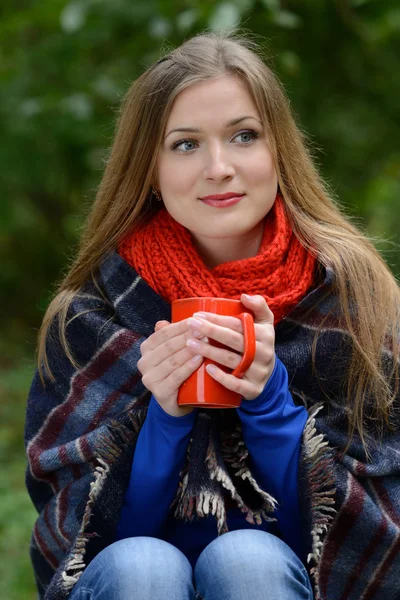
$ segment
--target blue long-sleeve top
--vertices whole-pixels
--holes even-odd
[[[174,417],[165,412],[152,395],[145,421],[139,434],[132,464],[131,474],[117,529],[117,539],[139,536],[150,536],[166,540],[177,547],[187,556],[193,567],[202,551],[217,535],[216,518],[209,516],[188,523],[174,518],[168,511],[176,493],[192,429],[195,421],[197,409],[183,417]],[[299,516],[297,478],[301,437],[308,414],[304,407],[295,405],[289,391],[287,371],[281,361],[276,357],[274,369],[261,395],[252,401],[243,400],[237,411],[242,423],[243,440],[249,452],[250,469],[260,487],[274,497],[279,503],[278,509],[271,515],[277,519],[276,523],[264,522],[260,525],[253,525],[247,522],[239,508],[227,508],[228,529],[259,529],[279,535],[298,555],[301,559],[305,559],[299,532]]]

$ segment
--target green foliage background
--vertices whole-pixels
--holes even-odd
[[[0,600],[30,599],[36,597],[28,556],[28,543],[35,513],[24,490],[23,420],[26,398],[33,371],[35,338],[45,307],[77,243],[80,225],[100,180],[106,152],[112,141],[116,109],[129,84],[160,55],[161,48],[174,46],[204,28],[216,30],[237,25],[263,37],[263,44],[284,84],[301,127],[308,133],[321,171],[351,216],[377,240],[377,244],[396,275],[400,273],[400,254],[394,243],[399,241],[400,148],[400,86],[399,63],[400,7],[397,0],[116,0],[24,0],[3,0],[0,10],[0,248],[3,256],[0,277],[1,300],[0,381],[0,582]]]

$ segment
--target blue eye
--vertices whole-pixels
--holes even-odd
[[[256,139],[260,136],[259,135],[256,131],[252,130],[247,130],[239,133],[236,137],[245,136],[250,136],[250,139],[246,142],[243,143],[247,144],[255,139]]]
[[[195,144],[195,141],[193,140],[187,139],[185,140],[180,140],[173,144],[171,148],[173,150],[177,149],[178,148],[184,144]],[[189,148],[188,151],[192,150],[194,148]],[[185,152],[185,150],[182,151]]]
[[[171,146],[170,150],[178,150],[182,153],[188,153],[192,151],[197,143],[197,141],[192,139],[181,139],[176,142]],[[242,141],[243,145],[250,145],[251,142],[258,138],[260,134],[253,130],[244,130],[235,135],[234,140],[241,136],[249,136],[248,140],[243,142]],[[186,148],[179,148],[187,144],[193,144],[193,147]]]

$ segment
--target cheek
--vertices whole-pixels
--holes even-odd
[[[159,179],[160,187],[167,193],[172,191],[175,193],[184,192],[191,188],[198,178],[198,173],[192,161],[183,164],[179,161],[169,160],[171,161],[165,161],[159,170]]]
[[[160,175],[160,187],[164,196],[174,192],[177,185],[177,178],[174,172],[172,170]]]
[[[263,184],[267,183],[274,184],[277,180],[277,176],[275,168],[272,158],[273,157],[269,154],[262,153],[262,154],[254,158],[254,159],[249,165],[248,174],[250,179],[255,183]]]
[[[175,180],[175,176],[174,165],[169,161],[165,159],[160,160],[158,167],[158,179],[161,190],[166,188],[169,189]]]

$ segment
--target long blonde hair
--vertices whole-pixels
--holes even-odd
[[[61,342],[69,359],[75,364],[65,337],[68,308],[87,280],[95,281],[99,266],[105,255],[115,250],[123,237],[159,210],[151,189],[158,151],[173,102],[179,93],[192,84],[223,75],[235,75],[245,82],[256,104],[267,132],[286,209],[296,235],[324,266],[332,268],[335,272],[337,289],[346,325],[352,341],[352,358],[349,367],[347,395],[350,437],[357,431],[365,442],[365,398],[367,393],[375,402],[372,417],[382,426],[390,425],[391,412],[398,389],[397,372],[398,343],[397,334],[400,300],[400,291],[396,281],[371,242],[344,216],[318,173],[302,133],[295,123],[287,99],[277,78],[263,60],[258,44],[248,37],[236,33],[222,34],[204,33],[191,38],[148,69],[131,85],[122,102],[113,145],[92,209],[87,219],[77,256],[47,310],[38,337],[38,360],[40,373],[44,369],[52,378],[46,353],[46,339],[52,322],[57,317]],[[388,374],[382,363],[382,348],[388,337],[390,347],[396,358]],[[357,306],[357,318],[352,317],[354,307]]]

